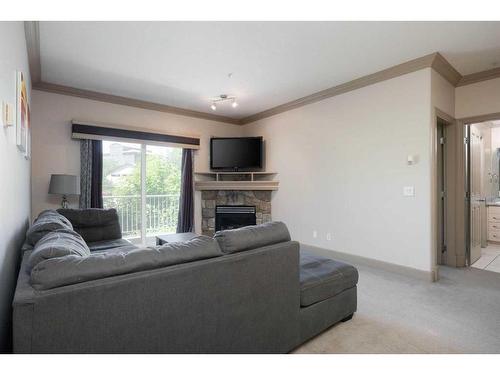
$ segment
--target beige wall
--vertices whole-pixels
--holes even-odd
[[[30,163],[18,149],[16,145],[16,126],[5,128],[0,125],[0,280],[0,352],[10,351],[11,343],[11,304],[17,277],[17,272],[20,255],[20,249],[29,220],[30,214]],[[0,22],[0,86],[0,102],[4,100],[16,107],[16,71],[22,71],[26,76],[29,83],[29,72],[23,24],[22,22]]]
[[[195,152],[195,171],[207,171],[209,167],[209,140],[211,136],[238,136],[242,130],[240,126],[225,124],[182,116],[95,101],[33,90],[33,109],[32,113],[33,133],[32,214],[37,215],[42,209],[59,207],[61,197],[49,196],[47,192],[51,173],[80,174],[80,166],[79,141],[71,139],[71,130],[70,121],[74,119],[124,125],[185,135],[192,135],[201,137],[201,149]],[[201,226],[201,198],[198,191],[195,195],[195,224],[197,231]],[[76,207],[78,203],[74,197],[70,203]]]
[[[431,96],[432,106],[440,110],[445,113],[449,116],[453,118],[455,113],[455,87],[451,84],[438,73],[434,70],[431,70]]]
[[[431,148],[431,69],[425,69],[299,108],[244,126],[247,135],[263,135],[266,141],[267,169],[279,172],[280,188],[273,196],[273,219],[286,221],[294,239],[304,243],[431,272],[434,263],[431,254]],[[415,186],[415,197],[403,197],[403,186]],[[416,155],[417,163],[411,166],[407,165],[407,155]],[[331,234],[332,240],[327,240],[327,233]],[[317,231],[317,238],[313,238],[313,231]]]
[[[457,87],[455,95],[456,99],[455,116],[457,119],[495,113],[500,113],[500,78],[488,80],[465,86]]]

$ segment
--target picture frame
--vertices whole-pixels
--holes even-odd
[[[18,71],[16,74],[16,144],[19,150],[24,153],[25,158],[29,159],[31,155],[30,144],[31,137],[30,130],[30,113],[27,83],[25,76],[22,72]]]

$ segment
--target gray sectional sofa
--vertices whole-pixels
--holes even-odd
[[[286,353],[339,321],[348,320],[356,310],[356,288],[358,273],[352,266],[301,251],[298,243],[292,240],[284,223],[276,222],[217,233],[214,237],[199,236],[190,241],[140,249],[122,238],[115,210],[62,210],[58,212],[51,210],[42,212],[27,233],[22,262],[13,304],[13,344],[15,353]]]

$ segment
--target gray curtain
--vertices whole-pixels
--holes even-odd
[[[81,169],[80,176],[81,190],[79,208],[103,208],[102,193],[102,141],[98,140],[81,140],[80,147]]]
[[[79,207],[82,209],[91,208],[91,201],[92,179],[92,140],[85,140],[80,140],[80,158],[81,164],[80,179],[81,187]]]
[[[177,233],[193,232],[194,228],[194,202],[193,179],[193,153],[191,149],[183,149],[182,156],[181,179],[181,187],[178,218]]]

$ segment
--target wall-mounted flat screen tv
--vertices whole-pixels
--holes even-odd
[[[244,137],[242,138],[211,138],[210,145],[210,165],[211,169],[224,170],[244,170],[248,171],[262,169],[263,137]]]

